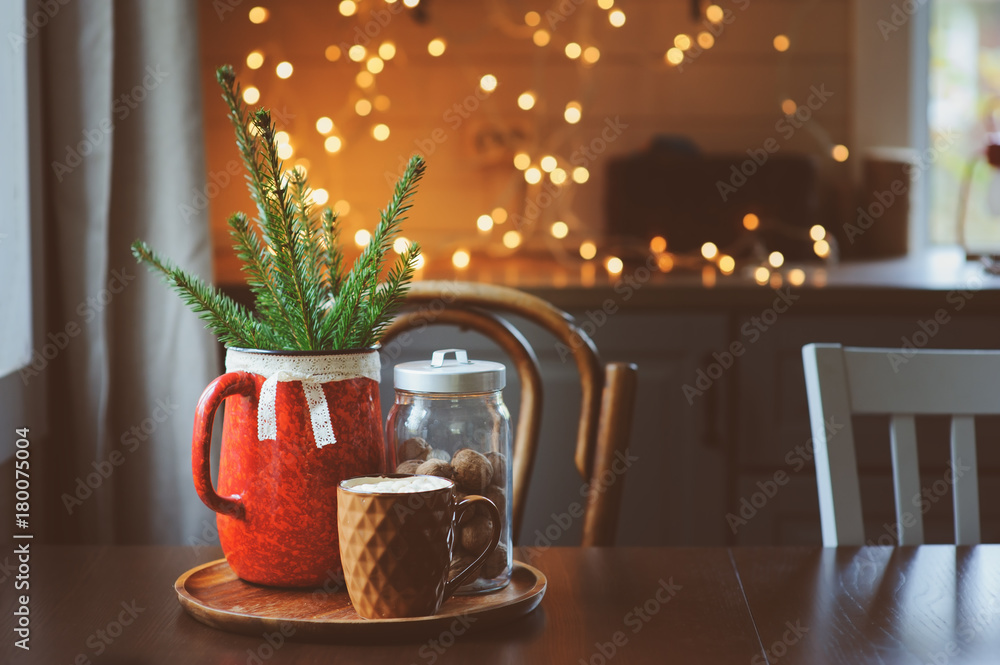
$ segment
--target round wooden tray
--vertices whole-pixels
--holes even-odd
[[[382,640],[427,639],[445,631],[460,633],[512,621],[533,611],[541,601],[547,585],[546,577],[533,566],[514,561],[511,583],[503,590],[474,596],[454,596],[445,602],[437,615],[413,618],[370,620],[359,617],[352,607],[346,588],[330,594],[321,591],[271,588],[245,582],[237,577],[224,558],[192,568],[177,579],[175,587],[180,603],[189,614],[199,621],[215,628],[258,636],[278,629],[289,640],[347,642]]]

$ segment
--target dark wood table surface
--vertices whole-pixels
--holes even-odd
[[[34,547],[31,560],[31,651],[13,647],[14,571],[3,578],[3,633],[0,662],[57,665],[100,663],[139,665],[151,664],[390,663],[394,664],[489,663],[625,664],[632,663],[764,664],[827,663],[943,664],[1000,663],[1000,546],[961,547],[932,545],[913,548],[556,548],[533,554],[530,561],[547,575],[549,587],[540,607],[530,615],[502,627],[477,629],[474,625],[445,649],[429,636],[425,642],[362,644],[268,644],[267,635],[249,636],[214,630],[192,619],[181,609],[173,589],[174,580],[187,569],[222,556],[218,548],[110,547]]]

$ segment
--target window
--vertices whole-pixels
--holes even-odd
[[[972,252],[1000,253],[1000,169],[990,167],[985,158],[985,147],[991,141],[1000,144],[1000,84],[1000,0],[938,0],[932,4],[930,39],[931,56],[929,80],[929,146],[933,149],[929,183],[930,189],[929,234],[931,243],[964,242],[960,219],[965,209],[964,245]]]

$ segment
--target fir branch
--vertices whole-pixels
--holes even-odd
[[[420,251],[419,243],[412,243],[399,258],[389,273],[384,284],[380,286],[367,310],[362,330],[365,331],[365,336],[360,343],[360,347],[367,348],[374,346],[381,338],[386,328],[402,305],[413,277]]]
[[[327,315],[338,318],[334,339],[335,348],[353,348],[353,344],[358,343],[367,337],[367,331],[362,330],[365,305],[371,305],[386,254],[391,247],[410,206],[410,201],[425,170],[425,163],[420,156],[416,155],[411,158],[403,175],[397,183],[390,203],[381,214],[381,219],[370,241],[356,261],[342,288],[334,308]]]
[[[262,246],[256,233],[251,229],[246,215],[238,212],[229,217],[228,222],[236,253],[243,263],[242,269],[247,275],[247,284],[255,295],[257,311],[271,322],[272,335],[282,340],[285,345],[294,344],[293,330],[283,324],[290,321],[284,302],[274,283],[269,251]]]
[[[327,208],[323,211],[322,222],[322,234],[325,246],[324,269],[328,283],[327,289],[331,298],[337,298],[343,279],[342,275],[344,259],[343,253],[340,243],[340,234],[339,215]]]
[[[216,70],[216,79],[222,89],[222,96],[229,110],[228,116],[235,131],[237,146],[247,173],[248,190],[258,209],[258,224],[263,228],[268,217],[274,214],[272,203],[269,196],[269,188],[265,182],[258,167],[261,151],[259,135],[253,135],[250,130],[252,122],[248,117],[247,108],[243,101],[241,88],[235,77],[232,67],[227,64]]]
[[[311,291],[309,294],[311,303],[315,305],[323,303],[326,299],[325,281],[322,270],[324,255],[321,240],[320,230],[314,222],[308,186],[304,174],[297,169],[293,169],[290,173],[292,188],[292,197],[295,204],[296,212],[293,222],[295,233],[301,243],[303,251],[302,269],[306,286]]]
[[[425,168],[422,158],[412,157],[369,242],[346,276],[337,215],[325,208],[317,224],[304,172],[286,172],[277,152],[276,130],[268,111],[260,109],[250,112],[242,99],[242,91],[231,66],[222,66],[215,73],[232,122],[250,193],[258,210],[257,225],[264,238],[260,239],[245,215],[238,213],[228,219],[234,246],[256,300],[256,314],[246,310],[212,286],[159,258],[145,243],[137,240],[132,247],[136,259],[159,272],[225,345],[277,350],[333,350],[376,344],[404,298],[413,274],[420,247],[413,243],[389,270],[385,284],[378,285],[386,260]]]
[[[317,348],[316,329],[314,325],[314,313],[322,307],[318,298],[319,285],[310,281],[309,272],[306,268],[306,249],[300,228],[296,221],[296,205],[288,190],[288,178],[283,168],[283,163],[277,153],[276,131],[269,113],[264,110],[257,110],[254,115],[255,124],[260,132],[264,149],[261,170],[266,182],[273,185],[274,205],[279,214],[268,218],[265,229],[268,241],[274,252],[272,263],[282,292],[288,299],[291,306],[289,310],[294,322],[294,336],[298,349],[305,350]]]
[[[138,240],[131,245],[132,252],[138,261],[145,263],[160,272],[164,279],[199,316],[227,347],[232,346],[251,348],[266,348],[270,341],[257,320],[241,306],[205,282],[157,256],[146,242]]]
[[[338,222],[338,214],[327,208],[322,213],[321,231],[324,246],[321,253],[322,284],[325,292],[324,312],[320,320],[319,337],[323,346],[335,348],[333,336],[338,323],[337,314],[335,306],[343,280],[343,267],[344,259],[342,249],[340,245],[340,226]]]

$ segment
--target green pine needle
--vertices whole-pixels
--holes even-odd
[[[269,336],[252,314],[223,294],[216,288],[207,284],[203,280],[180,269],[158,256],[146,243],[136,240],[131,247],[133,254],[138,261],[146,263],[161,273],[162,277],[207,324],[208,328],[226,345],[248,348],[266,348],[270,341]]]
[[[131,246],[136,259],[158,272],[226,346],[279,350],[331,350],[374,347],[404,300],[421,250],[415,242],[393,264],[384,283],[380,283],[388,254],[400,230],[426,166],[418,155],[410,160],[368,244],[346,276],[337,215],[327,207],[316,213],[310,201],[310,190],[304,172],[286,170],[277,153],[276,129],[268,111],[260,109],[250,112],[243,102],[241,89],[230,66],[220,67],[216,72],[235,132],[237,145],[247,174],[248,187],[258,212],[255,230],[244,213],[235,213],[228,220],[236,254],[241,259],[248,284],[256,299],[255,313],[248,311],[212,286],[157,256],[147,244],[138,240]]]

